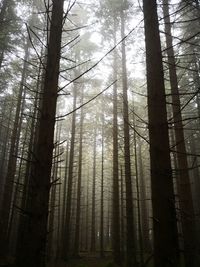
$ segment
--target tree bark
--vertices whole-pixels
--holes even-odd
[[[68,176],[67,197],[65,221],[65,227],[64,236],[65,234],[62,250],[63,248],[62,255],[63,259],[68,260],[69,256],[70,244],[70,222],[72,211],[72,197],[73,185],[74,157],[75,145],[76,125],[76,112],[73,112],[72,117],[71,137],[70,144],[69,164],[68,175]],[[76,108],[77,96],[77,87],[78,86],[74,85],[74,91],[73,106],[73,110],[77,109]]]
[[[133,202],[132,182],[131,171],[130,148],[129,122],[128,97],[127,93],[128,89],[127,79],[126,56],[125,39],[122,43],[122,62],[123,96],[123,110],[124,132],[124,149],[125,171],[125,175],[126,197],[126,223],[127,227],[126,232],[126,261],[127,267],[133,267],[136,263],[136,258],[135,231],[134,227]],[[121,13],[121,38],[124,39],[125,35],[125,24],[124,11],[122,6]]]
[[[78,174],[78,178],[77,195],[76,214],[75,233],[74,255],[76,257],[80,256],[79,255],[80,237],[80,228],[81,202],[81,198],[82,174],[82,169],[83,151],[83,127],[84,117],[83,108],[81,108],[80,121],[80,126],[79,145],[79,157]],[[82,88],[81,97],[81,106],[83,103],[83,90]]]
[[[105,139],[104,141],[105,135],[105,129],[104,131],[105,123],[104,106],[104,99],[102,95],[102,116],[101,120],[102,124],[102,134],[101,132],[102,138],[102,143],[101,160],[101,193],[100,216],[100,255],[102,259],[105,255],[104,250],[104,183],[105,185],[104,176],[104,163],[105,145]]]
[[[96,160],[97,138],[97,122],[95,122],[94,131],[94,136],[93,153],[93,173],[92,190],[92,214],[91,231],[91,239],[90,250],[92,253],[96,252],[96,213],[95,215],[96,211]],[[97,119],[97,114],[96,116],[96,121]]]
[[[49,195],[51,184],[51,177],[52,159],[54,144],[54,132],[56,109],[59,72],[59,66],[61,50],[61,44],[63,20],[63,10],[64,0],[53,0],[52,5],[52,12],[48,50],[43,95],[43,99],[40,118],[39,121],[38,138],[36,146],[36,150],[35,161],[32,163],[33,167],[31,171],[30,182],[31,191],[30,192],[30,201],[28,209],[24,212],[28,218],[28,234],[27,232],[21,246],[20,253],[18,252],[16,260],[17,266],[21,267],[25,266],[34,267],[45,267],[45,255],[47,236],[47,227],[48,213]]]
[[[156,0],[143,0],[144,21],[145,29],[146,56],[147,72],[148,109],[149,125],[150,151],[151,184],[152,203],[153,213],[153,228],[154,250],[154,255],[155,267],[161,267],[178,266],[178,239],[176,219],[174,194],[170,155],[168,128],[166,105],[163,68],[162,61],[161,45],[160,40]]]
[[[117,100],[118,102],[117,91],[117,84],[116,82],[113,86],[113,140],[113,195],[112,199],[113,203],[112,208],[113,209],[112,214],[112,240],[113,254],[114,262],[118,264],[121,264],[120,246],[120,215],[119,194],[119,174],[118,153],[118,107]],[[117,56],[116,51],[114,51],[113,72],[114,80],[118,79],[117,78]],[[117,27],[116,22],[116,18],[114,18],[114,45],[116,45],[116,29]]]
[[[173,41],[172,37],[171,24],[169,12],[169,4],[168,0],[163,0],[163,10],[165,26],[165,34],[167,47],[167,51],[169,71],[170,84],[171,86],[172,100],[173,122],[174,126],[175,138],[176,145],[175,146],[177,153],[177,161],[178,165],[177,176],[177,186],[179,197],[180,205],[181,221],[183,233],[184,247],[184,254],[186,267],[193,267],[195,263],[196,248],[195,225],[195,218],[192,197],[191,186],[188,167],[186,146],[185,145],[185,139],[184,135],[182,119],[181,106],[179,92],[175,58],[173,47]]]

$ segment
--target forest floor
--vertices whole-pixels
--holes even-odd
[[[98,256],[92,255],[89,255],[81,257],[78,259],[72,259],[68,261],[70,262],[59,261],[61,262],[53,261],[48,264],[48,267],[115,267],[115,266],[112,262],[112,258],[110,257],[101,258]]]

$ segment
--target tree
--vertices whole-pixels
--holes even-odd
[[[117,84],[116,82],[113,86],[113,207],[112,220],[113,218],[112,225],[112,229],[113,245],[112,243],[113,248],[113,252],[114,260],[117,264],[121,264],[120,240],[120,218],[119,191],[119,173],[118,152],[118,105],[117,88]],[[115,81],[117,78],[117,55],[115,50],[114,54],[113,67],[113,74]],[[114,41],[114,45],[116,45],[116,34],[117,28],[116,30],[117,22],[115,16],[114,19],[114,27],[113,31]]]
[[[165,26],[165,31],[167,50],[170,83],[171,87],[172,100],[173,120],[174,129],[175,135],[175,145],[177,156],[178,169],[177,172],[177,184],[179,197],[180,201],[179,202],[180,207],[182,230],[183,230],[184,248],[185,262],[186,266],[190,267],[194,266],[196,260],[195,257],[196,252],[195,221],[194,211],[192,197],[190,181],[188,166],[187,157],[187,153],[185,144],[185,140],[183,128],[183,124],[181,106],[178,84],[178,80],[176,70],[176,64],[173,46],[173,41],[172,37],[171,24],[169,12],[169,4],[168,0],[163,0],[163,10]],[[187,209],[187,215],[185,212]]]
[[[17,105],[15,113],[14,125],[11,137],[11,143],[10,147],[8,164],[7,169],[7,173],[5,179],[4,191],[2,203],[1,214],[1,229],[2,229],[0,237],[1,242],[0,245],[1,256],[5,256],[7,252],[8,246],[8,233],[10,213],[12,209],[11,205],[13,197],[13,193],[15,177],[17,159],[17,155],[19,143],[19,138],[21,129],[22,119],[22,115],[24,107],[24,99],[23,101],[25,89],[24,85],[26,80],[27,68],[27,62],[29,54],[29,50],[30,44],[27,37],[27,41],[25,45],[25,54],[21,80],[17,100]]]
[[[151,187],[153,214],[153,225],[154,247],[154,259],[156,267],[164,266],[178,266],[178,239],[176,219],[175,206],[172,171],[171,166],[169,141],[167,115],[166,106],[164,80],[161,48],[158,23],[157,6],[156,0],[143,0],[144,21],[145,29],[146,56],[147,72],[148,111],[149,123],[150,153],[151,181]],[[154,63],[156,58],[156,64]]]
[[[133,218],[134,220],[133,209],[133,204],[132,181],[131,170],[130,149],[130,145],[129,122],[129,117],[128,94],[127,72],[126,61],[126,56],[125,39],[124,41],[125,33],[125,24],[124,11],[127,7],[126,6],[127,2],[123,1],[120,12],[121,24],[121,29],[122,49],[122,75],[123,97],[123,116],[124,126],[123,124],[124,130],[124,150],[125,172],[126,197],[126,221],[127,225],[126,234],[126,245],[127,267],[134,266],[136,263],[136,248],[135,241],[136,239]]]
[[[38,138],[36,146],[36,150],[35,161],[32,163],[34,167],[32,169],[30,185],[31,189],[30,199],[28,208],[25,212],[27,216],[28,232],[24,238],[23,242],[21,245],[21,251],[17,256],[16,262],[19,267],[25,266],[38,267],[45,266],[45,252],[47,237],[47,228],[48,210],[49,194],[51,186],[51,175],[52,159],[54,143],[54,131],[57,96],[59,71],[59,67],[61,48],[61,41],[64,10],[63,12],[64,0],[53,0],[52,5],[52,12],[50,32],[47,55],[47,63],[45,69],[45,74],[42,106],[40,119],[39,120]]]

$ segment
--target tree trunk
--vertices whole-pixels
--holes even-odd
[[[144,250],[146,252],[150,252],[151,250],[151,248],[149,236],[149,221],[147,202],[146,197],[147,199],[146,186],[144,174],[143,167],[144,169],[142,158],[142,145],[140,140],[139,139],[138,146],[138,163],[140,186],[140,190],[141,208],[141,216],[142,234]]]
[[[114,262],[120,265],[121,264],[120,245],[120,218],[119,191],[119,174],[118,153],[118,107],[117,100],[118,102],[117,91],[117,84],[116,82],[113,86],[113,140],[113,194],[112,199],[113,203],[112,208],[113,209],[112,214],[112,240],[113,254]],[[114,80],[118,79],[117,78],[117,56],[116,51],[115,49],[114,53],[113,72]],[[116,45],[116,27],[117,27],[116,23],[116,19],[114,17],[114,45]]]
[[[127,75],[126,60],[126,56],[125,39],[122,43],[122,75],[123,83],[123,109],[124,131],[124,149],[125,171],[125,175],[126,197],[126,223],[127,227],[126,232],[126,247],[127,267],[133,267],[136,263],[136,253],[135,236],[135,232],[133,219],[133,201],[132,184],[131,169],[130,150],[130,146],[129,123],[129,118],[128,101],[127,90],[128,92]],[[121,38],[124,39],[125,33],[125,24],[124,11],[122,6],[121,13]]]
[[[76,125],[76,112],[73,112],[72,117],[72,125],[71,132],[70,149],[69,162],[68,177],[67,196],[65,224],[64,239],[62,255],[63,259],[68,260],[69,256],[70,244],[70,222],[72,210],[72,197],[73,185],[74,165],[74,155],[75,145]],[[75,84],[74,87],[74,91],[73,106],[73,110],[77,109],[76,108],[77,96],[77,88]]]
[[[145,29],[146,53],[147,75],[148,107],[149,127],[150,149],[151,186],[153,215],[153,227],[154,249],[154,255],[155,267],[161,267],[178,266],[178,239],[176,219],[175,208],[175,204],[172,173],[171,166],[169,141],[167,115],[165,93],[163,68],[162,63],[161,43],[160,42],[157,8],[156,0],[143,0],[144,21]]]
[[[139,247],[140,263],[142,267],[144,264],[144,252],[143,237],[142,233],[141,216],[141,208],[140,201],[141,203],[140,195],[139,178],[138,161],[137,144],[137,138],[136,133],[134,130],[133,137],[134,152],[135,158],[135,169],[136,185],[137,205],[138,229]],[[136,122],[135,124],[135,118],[134,107],[133,108],[133,125],[134,129],[135,129]]]
[[[176,65],[173,47],[173,44],[171,28],[171,24],[169,12],[169,4],[168,0],[163,0],[163,10],[165,26],[165,32],[167,48],[168,63],[169,69],[170,84],[171,86],[173,114],[173,122],[175,134],[175,146],[177,153],[177,161],[178,165],[177,176],[178,180],[177,182],[177,186],[180,202],[181,223],[182,223],[184,246],[184,254],[186,267],[193,267],[195,263],[196,244],[195,229],[195,220],[191,189],[190,179],[189,175],[187,157],[183,127],[181,110],[181,106],[178,85],[178,81],[176,71]]]
[[[52,5],[52,12],[50,32],[45,78],[44,82],[43,99],[39,121],[38,138],[36,146],[36,150],[35,161],[32,163],[33,167],[31,171],[30,182],[31,191],[30,192],[30,198],[28,210],[25,210],[28,221],[28,230],[22,243],[20,251],[17,255],[16,262],[19,267],[25,266],[34,267],[45,267],[45,255],[47,236],[48,205],[49,203],[49,193],[51,185],[51,177],[52,159],[54,144],[54,131],[56,110],[59,68],[61,49],[61,43],[63,20],[63,10],[64,0],[53,0]]]
[[[82,169],[83,151],[83,125],[84,119],[83,108],[81,108],[80,123],[80,127],[79,146],[79,157],[78,174],[78,178],[77,195],[76,214],[75,233],[74,255],[76,257],[80,256],[79,255],[80,237],[80,224],[81,206],[81,198],[82,174]],[[83,103],[83,90],[82,88],[81,97],[81,106]]]
[[[102,145],[101,162],[101,195],[100,202],[101,200],[100,211],[100,255],[102,259],[105,256],[104,251],[104,182],[104,159],[105,141],[104,142],[105,135],[104,137],[105,133],[104,134],[105,130],[104,129],[105,125],[104,108],[104,100],[102,95],[102,98],[102,134]]]
[[[96,211],[96,159],[97,139],[97,122],[95,122],[94,135],[93,153],[93,174],[92,191],[92,215],[91,232],[91,239],[90,250],[92,253],[96,252],[96,213],[95,215]],[[97,114],[96,116],[96,121],[97,119]]]

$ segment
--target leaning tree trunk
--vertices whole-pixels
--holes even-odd
[[[54,143],[54,131],[56,110],[59,70],[59,66],[61,50],[61,44],[63,20],[63,12],[64,0],[53,0],[52,5],[52,12],[50,32],[48,47],[46,70],[44,83],[43,100],[39,122],[38,137],[36,148],[35,161],[32,162],[33,166],[30,178],[30,198],[28,210],[24,211],[27,217],[28,230],[21,244],[21,248],[17,255],[16,260],[18,266],[41,267],[45,267],[45,255],[47,236],[48,207],[49,201],[49,196],[51,184],[51,177],[52,159]]]
[[[177,186],[180,203],[181,222],[182,226],[184,245],[184,254],[186,267],[193,267],[195,263],[196,245],[195,238],[195,218],[192,197],[191,186],[188,167],[187,157],[187,153],[185,143],[181,110],[181,106],[179,92],[175,58],[173,47],[173,41],[172,37],[171,24],[169,12],[169,0],[163,0],[163,10],[165,26],[165,32],[166,40],[169,71],[170,84],[171,86],[173,114],[173,121],[175,136],[175,146],[177,154],[177,158],[178,168],[177,172],[178,176]]]
[[[149,130],[150,146],[150,157],[151,179],[153,218],[154,257],[155,267],[167,267],[171,266],[176,267],[178,266],[178,239],[176,219],[173,180],[171,166],[169,141],[168,128],[166,105],[164,81],[161,47],[159,32],[157,9],[157,5],[156,0],[143,0],[144,18],[145,29],[146,49],[147,79],[148,103]]]

